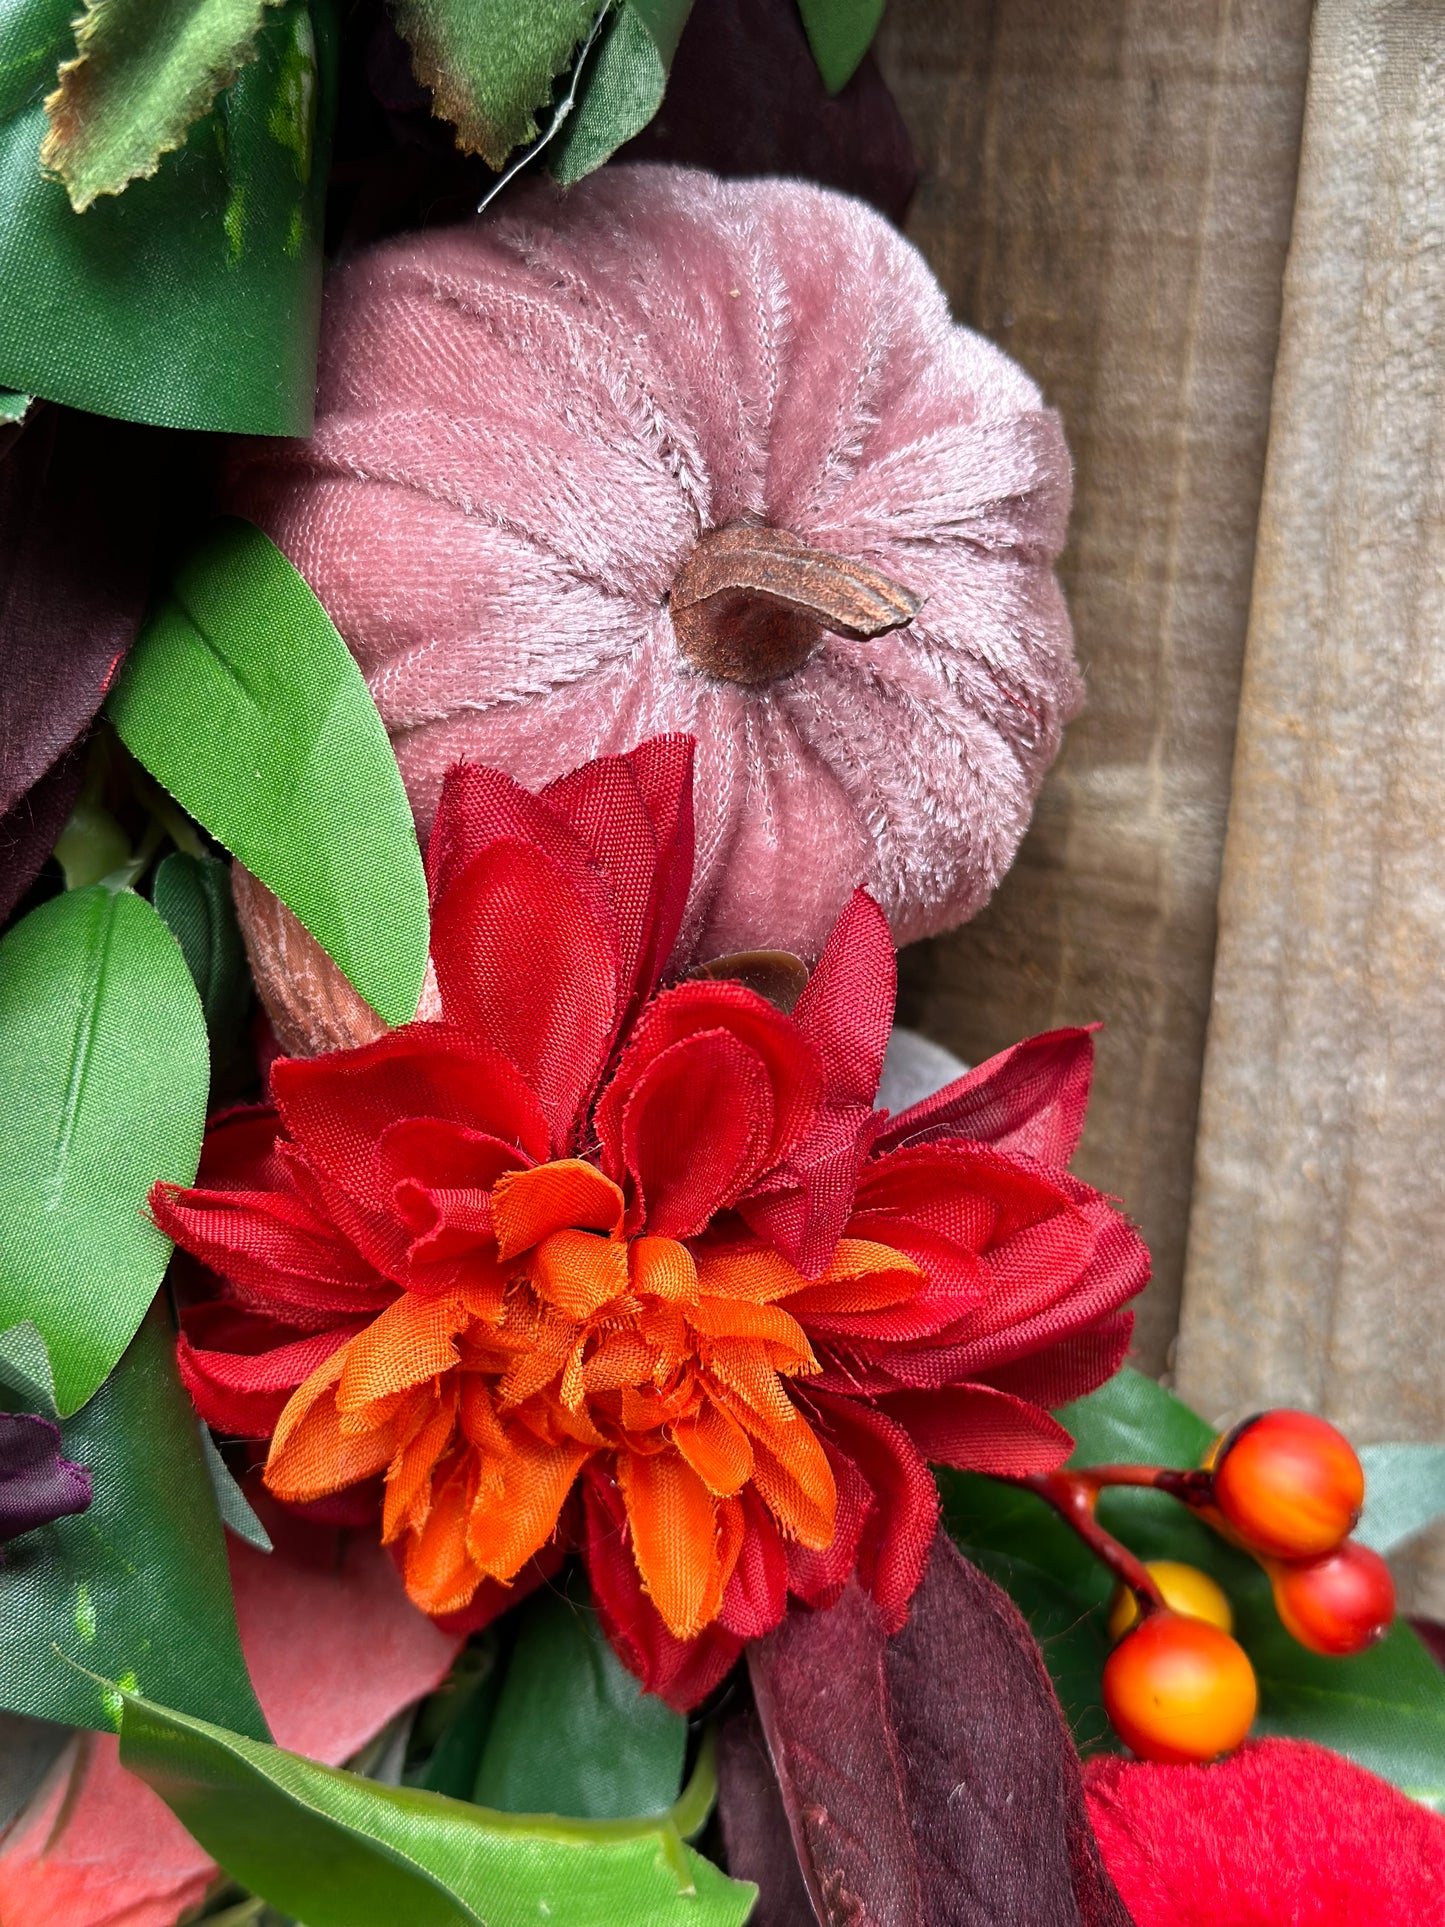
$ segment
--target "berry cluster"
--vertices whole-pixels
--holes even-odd
[[[1364,1502],[1364,1473],[1354,1449],[1333,1426],[1308,1413],[1275,1409],[1247,1420],[1217,1441],[1199,1470],[1186,1472],[1151,1466],[1104,1466],[1039,1475],[1019,1481],[1050,1502],[1121,1581],[1108,1622],[1115,1645],[1103,1672],[1104,1703],[1117,1733],[1137,1755],[1158,1762],[1206,1761],[1237,1746],[1248,1732],[1257,1707],[1257,1687],[1250,1660],[1232,1635],[1232,1609],[1222,1589],[1201,1570],[1169,1560],[1145,1565],[1099,1526],[1094,1513],[1100,1491],[1112,1485],[1149,1486],[1172,1495],[1259,1562],[1270,1578],[1275,1605],[1286,1630],[1307,1649],[1336,1657],[1360,1652],[1383,1636],[1395,1615],[1394,1585],[1379,1555],[1350,1538]]]

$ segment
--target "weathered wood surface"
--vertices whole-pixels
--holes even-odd
[[[1193,0],[1186,6],[1127,0],[890,0],[879,53],[925,168],[910,229],[944,282],[958,315],[1012,351],[1061,409],[1077,467],[1076,508],[1065,573],[1091,698],[1044,793],[1034,830],[994,903],[970,926],[905,957],[903,1017],[970,1061],[1055,1022],[1108,1020],[1080,1173],[1128,1201],[1155,1252],[1156,1280],[1140,1307],[1139,1363],[1162,1370],[1176,1325],[1213,950],[1215,906],[1306,71],[1309,0]]]
[[[1315,18],[1305,139],[1285,305],[1242,699],[1178,1364],[1181,1391],[1213,1417],[1276,1401],[1321,1409],[1361,1439],[1445,1436],[1445,9],[1433,0],[1322,0]],[[1445,1538],[1419,1558],[1422,1598],[1445,1610]]]

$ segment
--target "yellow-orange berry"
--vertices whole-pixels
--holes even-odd
[[[1213,1470],[1213,1501],[1230,1528],[1254,1551],[1285,1560],[1313,1559],[1338,1547],[1357,1523],[1364,1496],[1364,1476],[1360,1461],[1346,1439],[1331,1424],[1309,1413],[1274,1409],[1245,1422],[1224,1440]]]
[[[1214,1579],[1198,1568],[1183,1562],[1167,1560],[1146,1561],[1146,1569],[1157,1585],[1166,1606],[1176,1613],[1212,1624],[1228,1634],[1233,1631],[1233,1614],[1228,1597]],[[1138,1603],[1132,1591],[1122,1585],[1115,1592],[1106,1627],[1111,1641],[1117,1642],[1139,1621]]]
[[[1249,1659],[1232,1637],[1209,1623],[1165,1610],[1152,1612],[1116,1646],[1106,1663],[1103,1678],[1104,1707],[1121,1739],[1142,1759],[1177,1764],[1207,1761],[1238,1746],[1246,1736],[1257,1707],[1257,1686]]]
[[[1360,1652],[1383,1637],[1395,1617],[1394,1581],[1384,1560],[1377,1553],[1355,1541],[1348,1541],[1317,1560],[1292,1564],[1268,1562],[1276,1608],[1288,1633],[1308,1649],[1331,1656],[1345,1656]]]

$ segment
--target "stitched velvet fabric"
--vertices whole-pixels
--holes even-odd
[[[1071,480],[1059,423],[1025,374],[995,347],[954,323],[922,257],[863,202],[795,181],[723,181],[698,170],[642,165],[607,169],[564,195],[542,182],[485,222],[395,240],[357,258],[333,279],[327,299],[316,432],[311,442],[243,444],[230,472],[228,506],[258,521],[306,575],[357,656],[387,724],[425,838],[448,766],[460,759],[499,767],[532,790],[586,761],[674,730],[698,738],[697,867],[682,944],[701,956],[767,944],[815,957],[853,888],[868,888],[902,943],[974,913],[1009,864],[1080,688],[1054,562],[1063,540]],[[750,688],[695,670],[679,652],[667,601],[672,579],[703,531],[749,517],[882,571],[924,598],[912,624],[866,643],[827,633],[802,668]]]

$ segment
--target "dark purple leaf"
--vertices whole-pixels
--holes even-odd
[[[760,1891],[747,1927],[816,1927],[816,1918],[793,1845],[782,1797],[756,1713],[750,1710],[729,1719],[719,1734],[718,1772],[722,1793],[719,1814],[728,1868],[734,1876],[754,1882]]]
[[[51,405],[38,412],[0,466],[0,819],[8,819],[17,803],[76,741],[97,712],[136,633],[146,599],[156,494],[148,475],[158,447],[153,431]]]
[[[79,744],[62,756],[27,793],[20,796],[0,818],[0,924],[5,921],[38,875],[66,823],[81,788],[85,772],[85,748]]]
[[[84,1512],[92,1501],[90,1473],[60,1455],[61,1428],[48,1418],[27,1414],[0,1413],[0,1541],[7,1541],[59,1518]]]
[[[918,165],[906,126],[870,52],[839,94],[829,97],[809,47],[795,0],[696,0],[677,49],[662,107],[650,126],[620,150],[617,159],[666,161],[706,167],[725,176],[775,174],[801,177],[864,198],[901,224],[917,181]]]
[[[1102,1867],[1084,1804],[1078,1760],[1037,1646],[1015,1606],[940,1533],[903,1633],[888,1641],[872,1600],[855,1585],[826,1613],[794,1609],[779,1630],[748,1651],[754,1692],[800,1866],[819,1921],[834,1927],[1009,1927],[1026,1922],[1058,1927],[1128,1927],[1129,1917]],[[758,1799],[735,1750],[723,1756],[722,1810],[725,1835],[738,1837],[743,1859],[732,1871],[754,1878],[747,1861],[763,1872]]]

